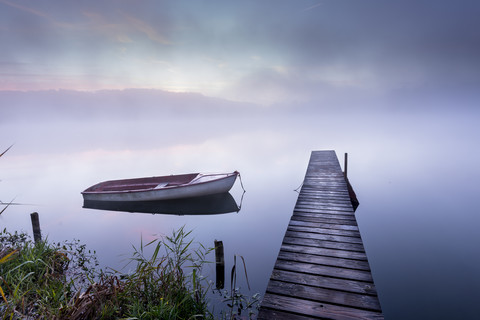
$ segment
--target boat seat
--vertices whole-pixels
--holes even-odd
[[[163,183],[159,183],[154,189],[159,189],[163,188],[169,184],[166,182],[161,182]]]

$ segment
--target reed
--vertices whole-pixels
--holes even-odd
[[[0,210],[0,216],[13,202],[13,200],[8,203],[5,203],[0,200],[0,204],[5,206]],[[6,149],[6,150],[1,153],[0,154],[0,158],[7,152],[11,149],[13,145],[12,145]]]
[[[82,300],[96,301],[93,307],[97,315],[102,315],[102,319],[130,318],[139,319],[213,319],[213,315],[208,311],[208,299],[205,297],[210,284],[201,275],[202,266],[208,261],[204,258],[211,249],[207,249],[201,245],[197,248],[192,248],[193,241],[186,238],[191,234],[182,227],[170,236],[160,239],[156,239],[144,245],[142,240],[139,248],[133,246],[133,253],[129,263],[135,264],[133,271],[127,274],[116,272],[102,275],[102,281],[92,290],[93,294],[87,297],[81,296],[73,303],[82,304]],[[147,248],[152,248],[154,252],[150,255],[146,254]],[[104,299],[107,294],[109,299]]]
[[[98,264],[94,255],[87,251],[85,246],[81,245],[76,240],[72,243],[50,244],[46,241],[32,242],[27,235],[19,233],[9,233],[4,229],[0,234],[0,280],[2,299],[0,306],[0,312],[4,319],[31,317],[38,319],[55,318],[61,308],[67,304],[69,299],[75,291],[80,289],[86,282],[95,277],[95,268]]]
[[[207,261],[205,256],[213,249],[208,249],[199,244],[197,248],[193,248],[193,241],[186,238],[191,234],[181,228],[170,236],[152,241],[134,248],[130,263],[135,265],[133,270],[126,274],[113,270],[108,271],[96,270],[97,263],[94,255],[78,242],[58,244],[50,244],[46,241],[34,243],[24,234],[15,233],[11,234],[4,230],[0,233],[0,280],[1,288],[0,313],[4,319],[137,319],[214,319],[208,308],[207,292],[211,285],[202,275],[202,268]],[[147,256],[147,252],[154,252]]]
[[[230,285],[230,290],[216,290],[220,295],[225,307],[220,310],[219,317],[225,320],[250,319],[255,319],[259,309],[261,299],[259,294],[257,293],[252,296],[246,295],[237,285],[237,275],[239,268],[237,265],[237,256],[242,260],[242,262],[245,278],[249,291],[250,287],[247,271],[246,264],[244,257],[239,255],[234,255],[234,262],[231,270]]]

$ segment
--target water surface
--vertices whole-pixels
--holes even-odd
[[[479,115],[447,113],[434,115],[418,113],[345,114],[328,112],[306,113],[247,113],[203,114],[187,117],[178,114],[153,112],[135,116],[60,116],[39,114],[10,116],[1,122],[3,150],[15,142],[14,146],[0,161],[0,201],[14,200],[26,205],[10,207],[0,218],[1,225],[11,231],[22,230],[31,233],[29,212],[39,211],[43,235],[53,241],[79,239],[97,252],[102,266],[121,268],[132,251],[132,245],[165,235],[182,226],[191,231],[196,241],[211,247],[215,240],[223,240],[228,278],[234,255],[244,256],[247,266],[251,292],[241,278],[239,284],[246,293],[264,292],[296,200],[296,189],[303,181],[311,150],[335,150],[342,163],[344,151],[349,153],[349,176],[360,202],[356,215],[386,319],[473,319],[477,314],[476,305],[480,297],[480,254],[478,250],[480,220],[477,207],[480,156],[478,152]],[[168,215],[82,209],[83,202],[80,192],[92,184],[105,180],[193,172],[224,172],[240,170],[246,191],[240,212],[217,215]],[[230,193],[239,203],[243,190],[238,181]]]

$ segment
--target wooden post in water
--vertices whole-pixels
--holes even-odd
[[[41,233],[39,220],[39,216],[37,212],[33,212],[30,216],[31,216],[32,226],[33,230],[34,240],[36,243],[41,241]]]
[[[349,178],[347,176],[348,160],[348,153],[345,153],[344,162],[344,173],[345,179]]]
[[[223,242],[221,241],[214,240],[215,251],[216,267],[216,288],[219,289],[224,289],[225,270],[224,253]]]

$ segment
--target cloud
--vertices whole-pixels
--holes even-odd
[[[319,7],[325,5],[325,2],[321,2],[317,3],[302,10],[302,12],[311,10]]]
[[[3,44],[2,61],[9,67],[0,80],[1,88],[57,88],[90,89],[140,87],[194,91],[226,98],[265,103],[277,103],[289,101],[306,101],[331,97],[330,101],[363,90],[365,95],[421,91],[430,93],[452,91],[459,94],[480,84],[480,19],[480,3],[466,0],[460,5],[445,1],[417,0],[396,1],[313,1],[308,4],[289,1],[199,2],[167,2],[146,1],[139,4],[128,1],[105,2],[87,1],[57,4],[49,1],[16,3],[6,0],[0,0],[4,8],[0,13],[0,40]]]
[[[38,10],[36,10],[32,8],[8,1],[4,0],[0,0],[0,2],[9,6],[20,10],[31,14],[49,19],[51,18],[46,14],[45,13]]]
[[[144,21],[143,21],[132,16],[127,14],[125,14],[126,18],[135,29],[143,33],[148,36],[148,38],[154,41],[164,45],[168,45],[172,42],[169,40],[163,35],[155,28]]]
[[[57,28],[73,28],[74,24],[63,21],[58,20],[52,13],[48,13],[44,10],[37,9],[29,6],[21,5],[17,3],[5,0],[0,0],[0,3],[2,3],[13,8],[17,9],[22,12],[37,17],[42,18],[47,21],[53,26]]]
[[[153,26],[144,21],[135,17],[130,14],[123,13],[119,13],[113,17],[105,17],[102,13],[90,11],[86,11],[82,13],[89,19],[89,24],[88,29],[107,36],[112,40],[115,40],[122,43],[142,42],[138,38],[137,34],[140,33],[146,35],[148,39],[149,39],[160,44],[167,45],[172,43]],[[125,23],[126,20],[129,23]]]

